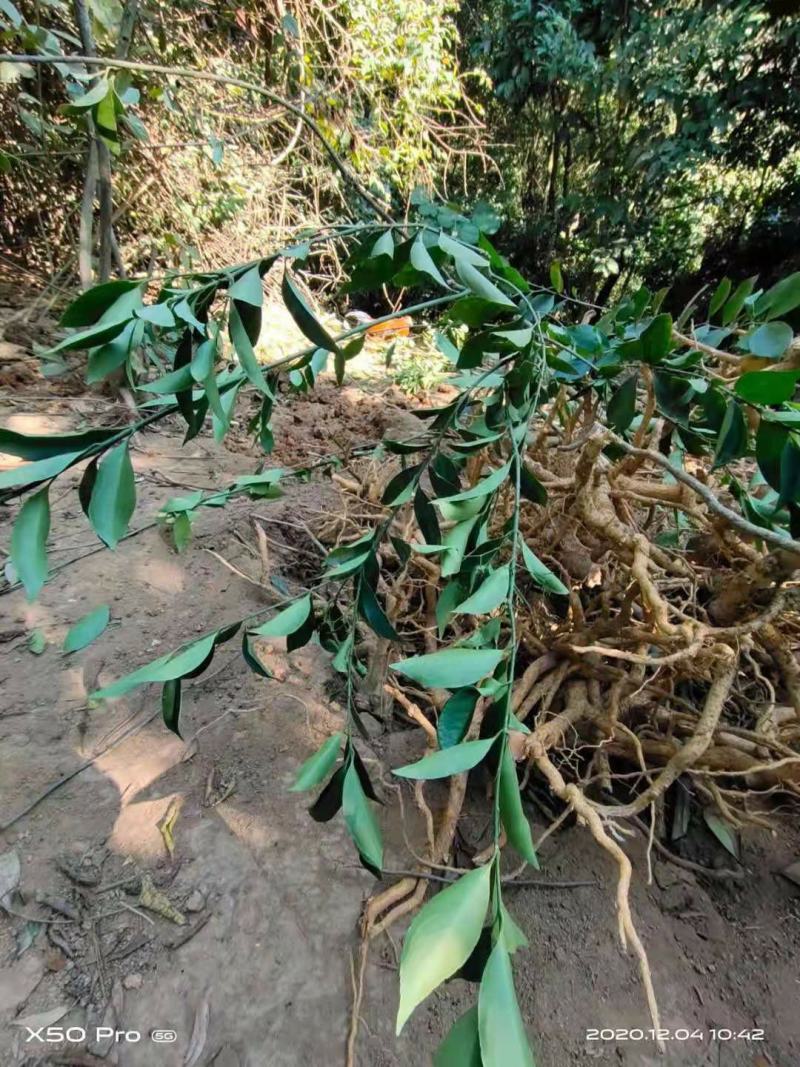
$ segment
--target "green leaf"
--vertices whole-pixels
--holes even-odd
[[[759,316],[764,315],[771,319],[777,318],[793,310],[800,305],[800,272],[796,272],[778,282],[758,299],[755,308],[755,313]]]
[[[67,307],[60,320],[60,326],[71,328],[85,327],[93,325],[114,306],[120,297],[134,290],[141,288],[141,282],[124,280],[115,280],[94,287],[83,293]],[[121,318],[126,321],[130,315],[129,309]]]
[[[463,283],[474,293],[479,297],[496,305],[516,309],[514,301],[509,297],[491,281],[470,263],[461,260],[456,262],[456,270]]]
[[[672,317],[665,313],[656,316],[642,333],[640,339],[642,351],[642,358],[644,362],[651,364],[661,361],[669,352],[672,346]]]
[[[789,437],[789,431],[783,426],[762,417],[757,432],[755,446],[756,458],[760,471],[769,485],[776,491],[780,491],[781,485],[781,458]]]
[[[65,455],[71,457],[82,454],[89,447],[107,440],[120,432],[119,426],[110,428],[90,430],[80,433],[61,435],[26,435],[4,428],[0,428],[0,452],[16,456],[24,459],[37,461]]]
[[[370,252],[370,258],[374,259],[383,256],[393,259],[395,246],[392,231],[388,228],[377,239]]]
[[[451,496],[441,499],[451,502],[466,500],[487,496],[500,486],[507,478],[513,461],[509,460],[506,464],[496,469],[484,479],[471,488]]]
[[[182,699],[182,689],[180,678],[166,681],[162,690],[162,717],[165,724],[172,732],[181,737],[179,722]]]
[[[139,332],[144,329],[134,321],[129,321],[118,335],[106,344],[91,350],[89,355],[86,373],[86,381],[91,384],[101,380],[125,364]]]
[[[508,744],[504,746],[499,778],[499,805],[501,818],[510,844],[515,848],[519,855],[535,868],[539,868],[538,860],[535,852],[531,835],[530,825],[523,811],[516,769]]]
[[[339,347],[308,307],[293,282],[288,271],[284,271],[282,286],[282,295],[286,306],[299,329],[315,346],[342,355]]]
[[[430,688],[448,688],[452,689],[473,684],[494,670],[503,657],[502,651],[492,649],[474,650],[459,648],[447,648],[437,652],[410,658],[391,664],[392,669]]]
[[[491,738],[463,742],[459,744],[433,753],[414,763],[394,769],[393,773],[399,777],[417,780],[427,780],[447,777],[470,770],[484,759],[497,739]]]
[[[720,309],[727,299],[730,293],[732,287],[732,283],[730,279],[726,277],[719,282],[710,301],[708,314],[710,319]]]
[[[723,325],[727,325],[735,320],[751,293],[756,281],[756,275],[741,283],[724,305],[721,317],[721,321]]]
[[[635,415],[638,375],[634,374],[626,379],[613,394],[607,403],[607,413],[609,422],[613,428],[622,434],[629,427]]]
[[[381,500],[383,504],[392,507],[398,507],[411,499],[415,491],[415,481],[422,466],[418,464],[405,468],[392,478],[384,490]]]
[[[47,644],[44,634],[40,629],[35,629],[30,634],[28,642],[28,647],[30,652],[35,655],[39,655],[43,653]]]
[[[18,577],[22,583],[29,601],[34,600],[47,579],[48,571],[46,544],[50,527],[50,509],[47,486],[27,499],[18,513],[12,532],[10,559]]]
[[[390,622],[378,600],[375,593],[366,580],[362,579],[359,584],[358,604],[359,612],[364,620],[378,636],[390,640],[398,640],[399,636]]]
[[[63,652],[70,653],[81,650],[87,646],[103,633],[108,625],[110,617],[110,610],[108,605],[104,605],[86,614],[71,627],[66,636],[63,645]]]
[[[420,232],[411,247],[409,259],[411,264],[416,270],[429,276],[440,285],[446,288],[447,284],[429,253],[424,241],[422,232]]]
[[[262,307],[263,297],[263,290],[259,266],[255,266],[242,273],[230,287],[228,294],[230,299],[244,302],[258,308]]]
[[[172,681],[190,674],[205,663],[213,651],[219,630],[200,638],[188,645],[151,662],[111,684],[91,694],[92,699],[107,699],[121,696],[137,686],[145,683]]]
[[[786,443],[781,456],[780,473],[780,502],[785,503],[797,502],[800,498],[800,444],[799,446],[791,435]]]
[[[90,328],[70,335],[48,350],[48,354],[52,355],[58,352],[94,348],[105,344],[121,333],[127,321],[123,320],[109,324],[101,322]]]
[[[447,1035],[434,1054],[432,1067],[482,1067],[480,1047],[477,1004],[469,1009],[456,1021]]]
[[[536,504],[543,505],[548,502],[548,494],[545,487],[533,473],[529,470],[527,466],[523,463],[520,470],[520,490],[522,497]]]
[[[239,361],[247,377],[255,387],[265,394],[272,394],[263,375],[262,369],[256,357],[251,339],[247,331],[238,306],[235,301],[230,303],[228,323],[230,338]]]
[[[267,678],[272,678],[273,674],[262,662],[257,655],[252,642],[250,634],[245,631],[242,640],[242,654],[246,664],[258,677]]]
[[[491,863],[461,876],[457,882],[441,891],[426,904],[411,924],[405,937],[400,962],[400,997],[396,1028],[398,1034],[413,1011],[431,992],[463,966],[479,939],[489,902],[492,868]]]
[[[786,322],[770,322],[760,326],[747,336],[746,341],[752,355],[762,358],[769,358],[776,359],[782,356],[792,341],[793,335],[792,329]]]
[[[522,553],[525,564],[529,572],[538,585],[549,592],[561,595],[569,595],[569,589],[532,551],[525,542],[522,542]]]
[[[732,399],[728,403],[722,425],[720,429],[713,461],[712,470],[723,466],[744,455],[747,451],[748,439],[747,423],[739,403]]]
[[[124,441],[108,453],[99,465],[89,507],[89,518],[95,531],[108,547],[114,548],[127,531],[129,521],[135,509],[136,497],[134,474],[128,450],[128,442]]]
[[[321,783],[328,775],[337,761],[344,736],[343,732],[337,732],[325,740],[318,750],[301,765],[290,791],[296,792],[310,789]]]
[[[477,689],[470,687],[465,687],[455,691],[446,702],[438,718],[437,725],[437,736],[440,748],[443,750],[459,744],[467,734],[480,693]]]
[[[549,273],[551,286],[557,293],[561,294],[564,289],[564,284],[563,277],[560,265],[556,260],[550,264]]]
[[[777,370],[746,372],[738,378],[735,387],[736,394],[749,403],[770,405],[779,404],[791,399],[794,394],[797,381],[800,376],[800,371],[794,370],[781,371]]]
[[[383,853],[380,829],[373,809],[364,792],[355,764],[351,763],[345,773],[342,798],[342,807],[345,823],[365,865],[379,877],[382,865]]]
[[[70,466],[79,461],[85,455],[83,451],[56,455],[38,461],[24,464],[0,472],[0,490],[29,485],[54,477]]]
[[[154,303],[156,304],[145,305],[136,312],[136,317],[148,323],[166,329],[170,329],[176,326],[176,320],[174,315],[170,308],[164,303]]]
[[[295,601],[267,622],[258,627],[249,630],[250,634],[265,637],[286,636],[295,632],[307,621],[312,609],[311,595],[309,594]]]
[[[735,859],[739,860],[740,854],[738,838],[736,833],[729,823],[725,820],[711,807],[705,807],[703,811],[704,819],[708,827],[717,839],[723,846]]]
[[[459,614],[469,614],[476,615],[489,613],[505,601],[508,595],[511,578],[510,565],[505,565],[492,571],[475,592],[460,604],[454,611]]]
[[[482,1060],[489,1067],[535,1067],[515,993],[509,952],[502,940],[498,939],[485,966],[480,986],[478,1008],[480,1041]]]
[[[192,531],[191,518],[191,512],[183,511],[176,515],[171,527],[174,546],[178,554],[181,554],[188,546],[191,540]]]

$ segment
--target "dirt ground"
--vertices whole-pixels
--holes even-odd
[[[183,742],[161,722],[157,687],[145,687],[102,707],[87,706],[87,693],[189,639],[300,589],[320,559],[312,535],[337,506],[336,487],[325,478],[294,485],[276,502],[239,501],[200,513],[191,547],[179,557],[157,527],[147,529],[110,552],[100,551],[76,500],[74,473],[58,481],[53,497],[52,566],[75,560],[54,576],[33,606],[17,591],[0,597],[0,857],[15,854],[21,869],[17,895],[0,922],[0,1065],[117,1063],[122,1067],[276,1067],[343,1062],[353,996],[352,971],[360,909],[376,882],[358,865],[340,818],[322,826],[309,819],[305,797],[287,791],[298,766],[342,719],[337,678],[319,645],[285,656],[279,643],[258,649],[276,679],[259,679],[244,666],[235,640],[220,648],[210,669],[187,687],[182,714]],[[742,882],[703,881],[656,857],[648,886],[645,840],[625,839],[636,868],[633,911],[652,963],[664,1028],[675,1034],[663,1056],[637,1031],[650,1025],[637,969],[616,940],[614,869],[580,828],[569,825],[542,846],[542,885],[509,890],[510,907],[531,942],[516,958],[517,989],[539,1067],[591,1064],[792,1067],[800,1062],[800,889],[778,873],[798,855],[798,836],[785,813],[785,834],[745,838]],[[394,1036],[399,928],[373,946],[366,972],[356,1062],[363,1067],[427,1065],[439,1040],[476,994],[466,981],[455,979],[417,1010],[400,1039]],[[228,448],[203,435],[181,449],[181,428],[174,423],[138,436],[133,454],[139,502],[133,529],[151,522],[162,502],[186,488],[219,487],[255,467],[258,456],[236,431]],[[277,416],[275,465],[289,465],[377,437],[399,410],[398,397],[326,386],[321,398],[292,400]],[[9,346],[0,352],[5,372],[0,424],[25,432],[67,431],[91,419],[111,422],[123,414],[104,400],[45,382]],[[421,839],[410,792],[404,792],[403,821],[389,769],[421,754],[421,731],[402,728],[361,745],[387,800],[381,812],[388,871],[413,866],[403,838]],[[74,621],[99,604],[110,604],[113,623],[96,643],[68,657],[60,651],[65,632]],[[486,825],[484,790],[479,780],[471,784],[463,837],[476,846]],[[16,505],[0,510],[0,547],[6,552]],[[269,557],[258,552],[251,515],[263,516]],[[125,1032],[115,1041],[92,1042],[97,1024]],[[56,1026],[54,1041],[25,1040],[28,1030]],[[763,1040],[725,1039],[727,1031],[763,1031]],[[38,655],[27,642],[36,629],[48,642]],[[538,833],[547,825],[541,810],[528,808]],[[548,881],[592,884],[548,889]],[[62,783],[27,811],[51,785]]]

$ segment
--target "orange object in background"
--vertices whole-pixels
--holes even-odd
[[[412,324],[412,320],[410,316],[400,316],[400,317],[376,324],[367,328],[366,333],[368,337],[405,337],[409,336]]]

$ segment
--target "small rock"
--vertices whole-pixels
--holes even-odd
[[[125,976],[122,980],[123,987],[128,990],[135,990],[141,988],[143,981],[143,976],[139,973],[133,973]]]
[[[196,913],[202,911],[205,906],[205,899],[202,893],[198,890],[194,890],[187,899],[184,906],[187,911]]]

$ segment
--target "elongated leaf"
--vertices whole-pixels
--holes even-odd
[[[45,487],[27,499],[20,510],[13,527],[11,541],[11,561],[18,577],[22,583],[28,600],[34,600],[47,579],[48,571],[46,544],[50,526],[50,510],[48,488]]]
[[[727,299],[731,291],[732,283],[729,278],[724,277],[719,283],[710,301],[708,314],[710,319],[720,309]]]
[[[721,467],[744,455],[747,451],[748,439],[747,423],[739,403],[732,399],[728,403],[722,425],[717,440],[712,469]]]
[[[242,640],[242,654],[245,661],[249,668],[258,676],[264,678],[272,678],[273,674],[262,662],[255,651],[250,635],[245,631]]]
[[[776,370],[772,371],[761,371],[747,372],[739,377],[735,386],[735,393],[750,403],[770,405],[782,403],[793,398],[800,372],[795,370],[781,371]]]
[[[657,315],[643,332],[640,338],[642,353],[642,359],[646,362],[651,364],[659,362],[667,355],[672,346],[672,317],[668,314]]]
[[[500,486],[507,478],[510,470],[512,461],[508,461],[506,464],[496,469],[488,476],[471,488],[445,498],[449,502],[472,499],[488,495]]]
[[[724,819],[720,816],[714,808],[706,807],[703,811],[704,819],[708,827],[725,849],[739,861],[740,853],[738,837],[733,827]]]
[[[381,501],[388,506],[397,507],[411,499],[415,491],[415,481],[418,476],[420,465],[415,465],[406,468],[393,477],[384,490]]]
[[[414,512],[420,531],[428,545],[441,545],[441,533],[435,509],[422,489],[418,487],[414,499]]]
[[[344,736],[343,732],[337,732],[325,740],[318,750],[301,765],[290,791],[303,791],[313,788],[324,780],[333,768],[338,758]]]
[[[424,242],[422,232],[420,232],[411,247],[409,257],[411,265],[418,271],[426,274],[444,288],[447,284],[431,256]]]
[[[92,699],[107,699],[121,696],[137,686],[145,683],[170,681],[189,675],[207,661],[213,650],[219,631],[215,631],[174,652],[170,653],[151,662],[111,684],[91,694]]]
[[[165,724],[170,731],[181,737],[179,723],[182,700],[182,687],[180,678],[166,681],[162,690],[162,718]]]
[[[93,325],[114,306],[120,297],[131,291],[141,288],[141,282],[125,280],[115,280],[94,287],[83,293],[67,307],[60,320],[60,325],[69,328],[87,327]],[[122,317],[127,318],[129,313]]]
[[[454,611],[459,614],[470,614],[475,615],[489,613],[505,601],[508,595],[511,577],[510,566],[506,565],[493,570],[473,594],[460,604]]]
[[[390,640],[399,640],[398,635],[377,599],[376,594],[366,581],[362,579],[359,586],[358,608],[362,618],[378,636]]]
[[[285,270],[282,283],[282,295],[286,306],[299,329],[314,345],[327,351],[341,354],[339,347],[324,327],[317,319],[308,307],[293,282],[289,274]]]
[[[800,305],[800,272],[796,272],[779,281],[758,299],[755,310],[757,315],[766,315],[769,319],[774,319],[786,314]]]
[[[476,650],[460,648],[447,648],[437,652],[410,658],[391,664],[392,669],[430,688],[448,688],[452,689],[473,684],[494,670],[503,657],[503,651],[491,649]]]
[[[316,822],[326,822],[333,818],[342,806],[343,788],[347,768],[342,764],[335,772],[316,800],[309,809],[309,813]]]
[[[607,405],[608,419],[613,428],[622,433],[629,427],[635,415],[638,376],[634,374],[627,378],[612,395]]]
[[[458,744],[464,739],[469,728],[480,693],[477,689],[470,687],[465,687],[454,692],[444,705],[437,721],[437,736],[440,749],[445,749]]]
[[[73,434],[57,435],[29,435],[18,433],[6,428],[0,428],[0,452],[28,460],[37,461],[64,456],[74,457],[81,454],[89,447],[107,440],[120,432],[120,427],[101,428]]]
[[[522,806],[519,785],[515,765],[508,743],[504,747],[499,779],[499,802],[501,818],[509,841],[523,859],[538,869],[539,865],[533,844],[530,827]]]
[[[108,453],[98,468],[89,506],[89,519],[95,531],[108,547],[114,548],[127,531],[129,521],[135,509],[136,497],[134,474],[128,450],[128,442],[124,441]]]
[[[756,357],[777,359],[782,356],[792,341],[793,335],[792,329],[786,322],[770,322],[760,326],[747,336],[747,342],[750,352]]]
[[[311,613],[312,605],[310,593],[292,603],[267,622],[249,631],[252,635],[267,637],[286,636],[295,632],[305,623]]]
[[[485,758],[496,740],[491,738],[469,741],[435,752],[414,763],[396,769],[392,772],[400,777],[416,780],[427,780],[448,777],[470,770]]]
[[[413,1011],[433,990],[462,967],[479,939],[489,902],[492,868],[491,864],[463,875],[452,885],[440,892],[428,902],[412,922],[404,940],[400,964],[400,998],[396,1028],[398,1034]]]
[[[394,258],[394,241],[392,231],[388,228],[377,239],[370,252],[370,258],[373,259],[383,256]]]
[[[540,560],[524,542],[522,542],[522,553],[525,564],[529,572],[538,585],[549,592],[561,595],[569,595],[569,590],[553,571]]]
[[[229,298],[233,300],[242,301],[256,307],[261,307],[263,300],[263,290],[259,266],[255,266],[243,272],[231,286],[229,290]]]
[[[515,302],[474,266],[463,260],[456,260],[456,270],[463,283],[474,293],[479,297],[496,305],[511,308],[516,308]]]
[[[126,319],[117,322],[107,323],[101,322],[89,328],[70,335],[48,350],[48,354],[54,354],[59,352],[93,348],[105,344],[122,332]]]
[[[485,967],[480,987],[478,1004],[480,1043],[483,1063],[492,1067],[535,1067],[515,993],[509,952],[500,938],[494,946]]]
[[[459,241],[453,239],[441,231],[438,236],[438,245],[441,250],[452,257],[457,262],[465,262],[477,267],[488,267],[489,263],[485,255]]]
[[[800,500],[800,447],[790,435],[781,455],[780,478],[780,503],[795,503]]]
[[[120,333],[110,341],[98,348],[92,349],[89,354],[85,380],[90,384],[101,380],[125,364],[130,354],[131,348],[137,343],[144,328],[141,324],[131,320],[125,325]]]
[[[432,1067],[482,1067],[480,1048],[478,1017],[478,1009],[476,1004],[466,1012],[456,1021],[447,1035],[434,1054]]]
[[[230,338],[239,361],[247,377],[253,385],[263,393],[267,394],[271,393],[255,354],[252,341],[245,326],[240,309],[236,301],[231,301],[229,308],[229,317],[228,322]]]
[[[732,296],[727,300],[723,308],[721,316],[721,321],[723,325],[727,325],[735,320],[753,290],[756,280],[756,276],[753,276],[738,285]]]
[[[342,809],[346,825],[364,863],[376,876],[380,877],[383,853],[380,831],[374,811],[364,792],[356,766],[352,762],[345,774],[342,798]]]
[[[83,649],[91,643],[102,634],[108,625],[110,617],[110,610],[108,605],[104,605],[85,615],[72,626],[66,635],[63,646],[64,652],[71,653]]]

